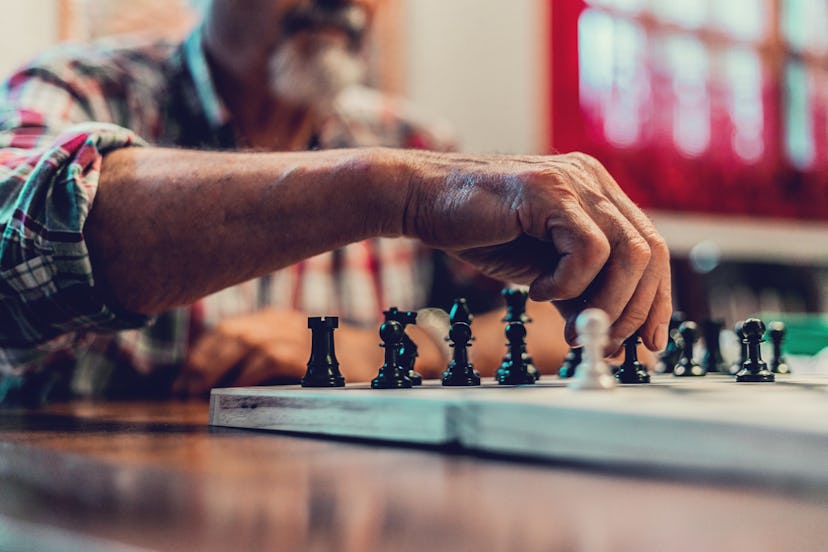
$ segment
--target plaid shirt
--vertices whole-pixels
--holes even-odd
[[[373,239],[314,257],[266,277],[223,290],[189,307],[176,309],[153,318],[120,311],[98,298],[83,233],[84,222],[95,197],[102,155],[116,148],[149,144],[204,149],[233,149],[238,146],[231,119],[215,91],[201,44],[198,28],[182,44],[102,42],[89,46],[65,45],[40,57],[9,78],[0,91],[0,197],[3,231],[0,241],[0,373],[15,374],[64,362],[76,367],[129,365],[140,373],[181,364],[190,342],[202,330],[225,316],[249,312],[267,305],[291,307],[313,314],[339,315],[352,324],[374,324],[389,305],[415,309],[426,303],[431,278],[430,255],[412,240]],[[407,104],[359,87],[342,94],[336,112],[324,124],[317,138],[319,148],[378,146],[448,149],[448,134],[423,123]]]

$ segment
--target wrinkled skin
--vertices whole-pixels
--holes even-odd
[[[610,351],[618,350],[622,341],[640,327],[643,343],[651,350],[663,349],[672,308],[668,248],[647,217],[632,203],[600,163],[585,154],[531,157],[436,155],[417,169],[412,178],[424,182],[414,188],[425,197],[414,198],[407,212],[405,233],[419,237],[430,245],[443,248],[495,278],[530,286],[531,299],[552,301],[567,321],[566,333],[568,340],[574,339],[574,317],[587,306],[603,309],[612,321]],[[446,165],[456,181],[454,194],[444,192]]]

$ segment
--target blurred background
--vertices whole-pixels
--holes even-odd
[[[408,97],[426,113],[442,116],[456,128],[462,149],[475,152],[542,153],[583,150],[599,158],[636,202],[645,207],[665,236],[674,254],[675,305],[692,319],[719,318],[729,324],[754,313],[806,313],[810,326],[826,308],[828,283],[828,0],[383,0],[368,54],[373,86]],[[0,0],[4,17],[0,70],[5,75],[41,50],[64,40],[88,40],[122,33],[145,32],[179,39],[197,20],[200,0]]]

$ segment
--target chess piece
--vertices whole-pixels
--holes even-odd
[[[578,335],[578,344],[583,347],[582,361],[577,367],[575,375],[569,384],[570,389],[583,390],[594,390],[609,389],[615,387],[617,383],[608,366],[603,360],[603,352],[608,342],[609,320],[605,312],[599,309],[589,308],[581,312],[576,319],[576,331]]]
[[[668,328],[668,342],[664,351],[660,354],[654,370],[659,373],[672,373],[674,367],[680,358],[683,345],[678,329],[681,324],[686,319],[684,313],[680,311],[676,311],[672,313]]]
[[[372,380],[371,385],[372,389],[387,389],[412,388],[412,382],[407,374],[407,367],[400,363],[399,359],[403,344],[403,338],[404,332],[401,324],[393,320],[382,323],[379,332],[380,337],[383,342],[380,346],[385,348],[384,363],[379,370],[377,377]]]
[[[621,383],[628,384],[637,384],[650,383],[650,376],[645,365],[640,363],[637,356],[637,346],[640,342],[639,337],[639,332],[637,331],[624,342],[625,357],[623,362],[615,374],[616,379]]]
[[[496,377],[499,383],[505,385],[511,385],[534,384],[536,380],[535,374],[537,370],[526,361],[525,346],[526,330],[524,324],[518,321],[514,321],[507,324],[505,330],[509,352],[497,372]]]
[[[456,298],[452,307],[449,313],[449,320],[452,325],[457,322],[462,322],[471,325],[474,317],[472,314],[465,298]]]
[[[345,381],[339,370],[339,364],[336,358],[333,334],[338,325],[338,317],[330,316],[326,317],[308,317],[308,327],[312,332],[311,354],[307,366],[307,371],[300,384],[304,387],[341,387],[345,385]]]
[[[383,312],[386,322],[393,320],[397,322],[401,325],[403,330],[402,343],[402,347],[398,361],[406,372],[413,385],[421,385],[423,378],[415,369],[415,363],[418,356],[418,348],[416,344],[405,331],[408,324],[416,324],[417,312],[411,311],[401,311],[396,307],[392,307],[388,310]]]
[[[570,378],[576,373],[577,366],[582,362],[583,347],[571,347],[568,352],[561,367],[559,368],[558,373],[559,377],[563,379]]]
[[[728,367],[721,354],[720,341],[720,333],[725,324],[721,321],[715,320],[706,320],[702,322],[702,334],[706,347],[706,351],[700,363],[706,372],[726,372]]]
[[[706,373],[703,367],[696,362],[693,357],[693,350],[698,335],[696,322],[686,321],[679,326],[679,333],[683,342],[683,346],[681,356],[674,367],[673,372],[674,376],[681,377],[685,377],[704,376]]]
[[[764,324],[761,320],[754,318],[748,318],[742,326],[742,332],[747,349],[747,360],[743,363],[742,368],[736,375],[736,382],[774,382],[775,378],[774,374],[768,370],[767,365],[761,358],[760,344],[764,341],[763,337],[766,328]]]
[[[748,350],[744,335],[742,330],[743,328],[744,320],[736,323],[733,330],[737,337],[740,344],[740,356],[738,361],[729,367],[729,373],[734,376],[742,369],[742,367],[747,360]]]
[[[526,324],[533,320],[525,313],[525,307],[528,296],[528,290],[521,288],[504,288],[501,292],[505,299],[507,304],[507,311],[501,321],[508,323],[515,322],[519,322]],[[525,348],[525,341],[522,356],[522,361],[536,381],[540,379],[541,375],[535,366],[531,357]],[[506,366],[511,364],[511,348],[507,346],[507,351],[502,359],[501,366],[496,372],[495,377],[498,381],[501,375],[501,370]]]
[[[772,342],[773,350],[773,356],[770,363],[770,368],[773,373],[786,374],[790,374],[791,371],[782,352],[782,345],[784,341],[786,330],[784,323],[779,321],[769,323],[768,334]]]
[[[472,339],[471,329],[468,323],[462,322],[453,323],[449,332],[449,337],[453,351],[453,358],[449,363],[446,372],[443,372],[442,385],[447,386],[473,386],[480,385],[480,376],[474,369],[468,358],[468,348]]]
[[[524,324],[531,322],[532,320],[525,312],[528,295],[528,290],[521,288],[505,288],[500,292],[504,297],[507,304],[507,310],[506,314],[502,320],[504,322],[520,322]]]
[[[530,375],[531,375],[535,382],[541,378],[541,373],[536,367],[532,358],[526,350],[526,345],[524,340],[521,361],[523,365],[525,365]],[[501,372],[505,366],[510,365],[512,361],[511,352],[511,348],[507,342],[507,349],[502,359],[500,367],[496,370],[495,379],[500,378]]]

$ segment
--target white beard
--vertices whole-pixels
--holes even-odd
[[[337,44],[323,42],[313,49],[312,53],[306,54],[299,49],[295,41],[289,40],[273,53],[269,62],[269,82],[272,93],[278,98],[295,105],[310,107],[324,113],[330,112],[338,95],[345,89],[362,81],[365,71],[365,65],[359,54],[350,51]]]

